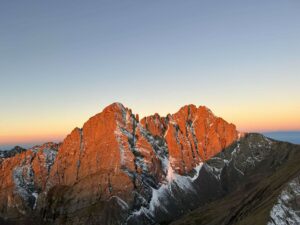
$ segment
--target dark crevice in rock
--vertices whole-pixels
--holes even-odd
[[[76,182],[78,179],[79,171],[81,164],[81,160],[82,154],[84,150],[84,144],[83,133],[83,129],[79,129],[80,137],[80,149],[77,163],[76,174]]]

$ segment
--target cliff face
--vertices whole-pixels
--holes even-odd
[[[96,223],[120,223],[126,219],[132,211],[137,211],[142,207],[149,207],[150,202],[153,198],[153,191],[172,180],[174,176],[188,176],[196,171],[195,168],[215,155],[238,139],[238,133],[235,126],[212,114],[210,110],[202,106],[198,108],[193,105],[184,106],[176,113],[163,118],[157,114],[144,118],[139,122],[138,117],[120,103],[114,103],[106,108],[100,113],[91,118],[83,125],[82,129],[76,128],[66,138],[60,146],[56,156],[56,150],[57,146],[51,145],[37,149],[28,150],[11,158],[4,160],[1,164],[0,182],[1,190],[0,196],[1,200],[0,216],[6,218],[13,218],[18,214],[24,215],[32,212],[42,217],[43,221],[61,225],[66,221],[73,224],[84,224],[91,219]],[[109,210],[110,216],[106,216]]]
[[[193,105],[183,106],[176,114],[169,115],[165,118],[162,118],[157,115],[144,118],[141,122],[152,134],[159,136],[165,139],[169,153],[169,158],[173,169],[180,174],[184,174],[189,172],[199,163],[207,160],[237,140],[238,134],[235,125],[228,123],[221,118],[217,117],[207,108],[203,106],[197,107]]]
[[[22,152],[12,157],[4,159],[0,164],[0,212],[2,217],[7,218],[18,218],[32,212],[36,207],[38,192],[45,190],[50,170],[54,162],[55,157],[57,153],[58,145],[53,143],[48,143],[41,146],[37,146]]]
[[[87,121],[81,129],[75,128],[60,145],[49,143],[26,150],[17,148],[12,152],[6,152],[0,155],[0,224],[29,225],[62,225],[69,224],[80,225],[89,224],[94,225],[109,224],[145,225],[174,222],[174,224],[283,224],[299,223],[299,202],[300,146],[273,140],[258,134],[247,134],[243,135],[236,130],[235,126],[214,115],[210,110],[203,106],[197,107],[193,105],[184,106],[177,113],[163,117],[157,114],[140,119],[131,110],[118,103],[114,103]],[[184,215],[181,220],[173,221]],[[224,208],[228,209],[225,213]]]

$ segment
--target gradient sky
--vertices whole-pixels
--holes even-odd
[[[17,1],[5,0],[0,2],[0,145],[60,140],[76,126],[81,127],[88,118],[100,111],[107,105],[116,101],[120,102],[142,116],[157,112],[163,115],[175,112],[184,104],[206,105],[216,114],[237,125],[238,130],[246,131],[300,130],[300,0],[254,0],[250,1],[230,0],[223,1],[181,0],[147,1],[141,0],[73,1]]]

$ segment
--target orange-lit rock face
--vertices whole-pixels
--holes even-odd
[[[160,117],[159,114],[154,114],[156,115],[146,117],[141,120],[141,124],[153,135],[162,136],[167,127],[167,123],[166,118]]]
[[[44,190],[45,188],[49,173],[57,152],[58,144],[48,143],[41,146],[37,146],[33,148],[9,158],[3,160],[0,164],[0,214],[3,215],[14,217],[25,214],[34,208],[38,198],[38,194]]]
[[[115,194],[125,189],[132,189],[132,185],[131,178],[120,168],[123,166],[130,169],[134,169],[133,158],[133,154],[128,147],[128,141],[122,140],[122,135],[118,134],[121,132],[119,126],[126,126],[125,121],[127,113],[125,108],[118,104],[113,104],[105,109],[100,113],[89,119],[84,125],[82,129],[76,128],[65,140],[61,146],[56,160],[51,173],[50,182],[50,186],[59,185],[66,185],[71,186],[75,184],[80,186],[80,182],[84,183],[86,192],[108,196],[113,193]]]
[[[161,117],[157,114],[144,118],[139,122],[138,115],[134,115],[131,111],[119,103],[115,103],[105,108],[101,113],[92,117],[84,124],[82,129],[76,128],[68,135],[59,148],[56,158],[48,148],[55,148],[49,144],[37,149],[32,149],[0,162],[0,214],[11,215],[21,214],[34,208],[37,203],[37,208],[49,208],[55,212],[74,213],[100,201],[108,201],[116,196],[126,202],[124,208],[131,208],[151,199],[152,188],[156,188],[164,182],[171,166],[174,171],[180,174],[186,174],[192,171],[195,166],[213,156],[236,140],[238,136],[235,126],[213,115],[208,108],[191,105],[183,107],[176,114]],[[53,194],[59,190],[66,190],[59,195],[63,195],[64,203],[59,203]]]
[[[61,146],[50,176],[49,186],[58,185],[70,185],[78,184],[81,180],[85,180],[86,186],[90,178],[91,189],[99,195],[108,197],[114,195],[123,195],[125,190],[132,190],[139,181],[139,177],[143,172],[154,177],[154,180],[160,181],[166,174],[166,169],[163,164],[163,157],[168,158],[173,169],[180,174],[188,173],[199,163],[209,159],[237,139],[237,132],[235,126],[215,116],[205,107],[197,107],[193,105],[183,107],[176,113],[165,118],[156,114],[142,119],[140,123],[133,113],[118,102],[109,106],[86,122],[82,129],[75,128]],[[100,181],[97,185],[94,180]],[[155,143],[160,141],[160,146]],[[126,193],[125,197],[130,198]],[[165,151],[165,154],[160,153]]]
[[[156,134],[163,135],[168,147],[170,163],[174,170],[181,174],[190,172],[195,166],[202,161],[206,161],[236,140],[238,136],[238,133],[235,126],[226,122],[226,121],[213,115],[211,111],[205,107],[201,106],[198,108],[192,105],[182,107],[177,113],[167,116],[167,120],[156,115],[152,117],[147,117],[141,120],[145,127]],[[165,124],[164,121],[168,121]]]
[[[81,194],[88,195],[92,193],[97,196],[101,196],[102,199],[107,199],[112,196],[116,195],[130,201],[133,197],[132,190],[142,182],[141,177],[143,173],[158,178],[161,176],[161,163],[151,144],[151,140],[147,140],[146,130],[138,122],[137,118],[131,111],[120,104],[116,103],[107,107],[101,113],[94,116],[85,123],[82,129],[76,128],[65,140],[61,146],[50,176],[49,182],[49,186],[62,185],[75,186],[79,189],[82,189]]]

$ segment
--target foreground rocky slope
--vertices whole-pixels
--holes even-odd
[[[206,107],[190,105],[182,107],[177,113],[163,117],[157,114],[141,119],[130,110],[119,103],[114,103],[87,121],[81,129],[76,128],[66,138],[61,145],[49,144],[31,149],[3,160],[0,165],[0,224],[159,224],[169,223],[200,206],[201,210],[208,205],[218,203],[238,190],[251,191],[253,186],[260,185],[260,181],[270,177],[287,167],[290,174],[285,176],[286,180],[278,181],[278,196],[281,188],[299,170],[299,147],[271,140],[257,134],[241,135],[233,125],[216,116]],[[239,198],[236,202],[244,200],[241,193]]]
[[[209,224],[213,225],[242,224],[278,224],[282,225],[287,224],[299,224],[299,209],[300,205],[299,198],[300,153],[300,146],[268,139],[258,134],[249,134],[235,144],[217,155],[208,161],[206,165],[213,174],[218,177],[224,193],[222,197],[201,206],[192,212],[187,214],[183,218],[171,224],[178,225]]]

